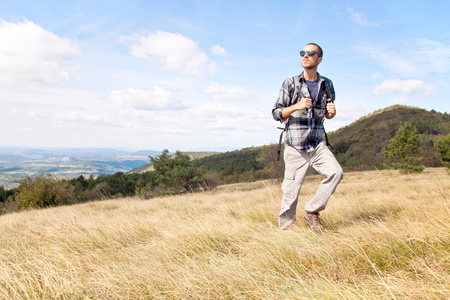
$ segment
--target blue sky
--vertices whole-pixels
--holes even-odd
[[[277,142],[278,136],[277,123],[271,118],[271,110],[284,79],[299,74],[301,70],[299,52],[308,41],[318,43],[324,49],[324,58],[318,69],[321,74],[333,80],[336,91],[337,117],[324,123],[328,131],[338,129],[375,110],[396,104],[401,104],[450,113],[450,26],[448,1],[222,1],[133,1],[8,1],[0,0],[0,146],[62,147],[112,147],[133,150],[231,150]]]

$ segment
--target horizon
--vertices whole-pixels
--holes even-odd
[[[355,0],[336,2],[327,0],[319,7],[304,1],[285,0],[283,4],[257,1],[173,1],[169,3],[154,1],[91,1],[81,0],[61,3],[25,0],[21,1],[3,1],[0,13],[0,115],[0,141],[12,147],[83,149],[96,148],[136,151],[159,148],[174,151],[230,151],[278,142],[280,124],[272,119],[271,110],[284,79],[301,73],[299,52],[307,43],[315,42],[324,49],[324,58],[317,71],[333,81],[336,91],[337,117],[325,122],[327,132],[335,131],[379,109],[398,104],[449,113],[450,75],[450,43],[445,31],[450,25],[446,12],[450,6],[447,1],[434,6],[424,2],[396,1],[361,2]]]
[[[124,152],[129,154],[131,153],[145,151],[158,152],[162,152],[165,148],[159,150],[151,149],[135,149],[110,146],[112,147],[53,147],[42,145],[31,146],[23,145],[0,145],[0,149],[9,148],[23,150],[23,149],[32,150],[45,150],[49,151],[54,150],[78,150],[82,151],[91,150],[111,150]],[[225,147],[219,148],[213,148],[215,147],[200,149],[177,149],[173,150],[169,149],[169,153],[173,154],[177,151],[186,152],[229,152],[254,147],[260,147],[272,144],[274,143],[268,143],[270,144],[257,145],[253,145],[240,148]],[[385,110],[397,106],[409,108],[414,109],[419,109],[429,111],[429,112],[434,109],[429,110],[419,107],[400,104],[395,104],[390,106],[378,109],[368,113],[367,115],[362,116],[348,124],[338,128],[332,131],[327,131],[328,134],[345,127],[350,125],[355,122],[359,120],[369,116],[379,111]],[[442,114],[447,113],[434,110],[438,113]]]
[[[91,150],[111,150],[120,152],[124,152],[128,154],[138,152],[144,151],[157,152],[161,152],[165,149],[158,150],[152,149],[131,149],[116,147],[82,147],[84,148],[76,147],[61,147],[35,146],[31,146],[9,145],[0,145],[0,149],[6,149],[8,148],[22,150],[22,149],[31,150],[41,150],[48,151],[55,150],[53,151],[60,150],[78,150],[82,151]],[[195,150],[182,150],[178,149],[172,150],[168,149],[170,154],[174,154],[176,151],[187,152],[225,152],[239,150],[244,148],[235,148],[227,150],[224,148],[222,148],[226,150],[214,150],[216,149],[208,150],[201,150],[203,149]],[[248,146],[253,147],[265,146],[263,145]]]

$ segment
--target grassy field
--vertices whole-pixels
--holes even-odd
[[[327,232],[318,235],[310,232],[303,220],[302,206],[314,193],[321,179],[317,176],[308,177],[302,190],[298,221],[288,231],[279,231],[277,224],[277,215],[280,207],[281,191],[279,183],[261,182],[223,186],[212,192],[143,200],[136,198],[121,199],[5,215],[0,216],[0,299],[448,299],[450,295],[450,176],[444,168],[428,169],[420,174],[404,175],[396,171],[382,171],[347,173],[322,216]]]

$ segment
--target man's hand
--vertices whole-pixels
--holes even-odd
[[[301,98],[301,101],[298,102],[298,106],[299,110],[306,109],[306,108],[310,108],[312,105],[312,99],[309,97],[305,97],[307,98]]]
[[[326,106],[327,112],[325,116],[327,119],[331,119],[336,115],[336,111],[335,106],[333,102],[331,102],[331,99],[327,99],[327,108]]]
[[[311,107],[312,106],[312,102],[311,98],[307,97],[309,98],[302,98],[301,101],[300,101],[295,104],[290,106],[283,109],[281,114],[282,118],[286,118],[296,111],[306,109]]]

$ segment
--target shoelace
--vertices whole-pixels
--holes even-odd
[[[313,225],[316,226],[321,226],[321,223],[319,215],[313,214],[312,217],[313,221]]]

